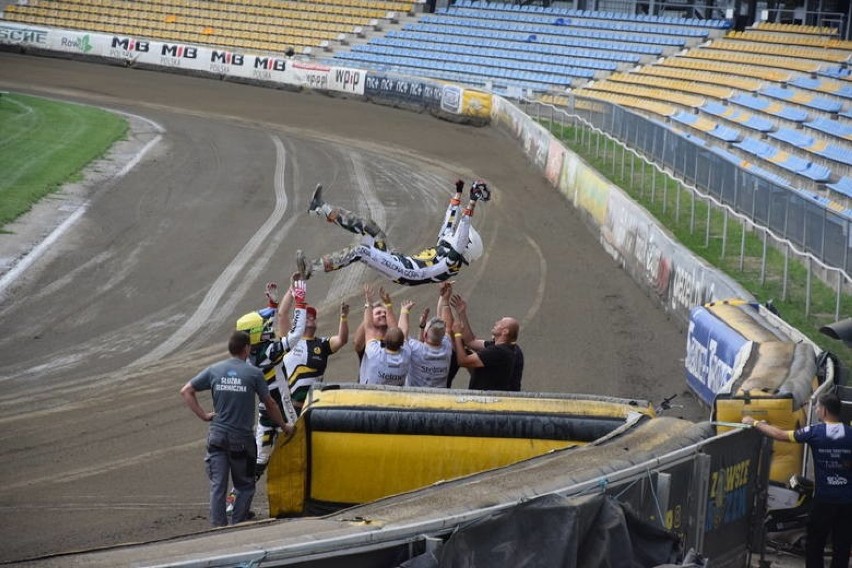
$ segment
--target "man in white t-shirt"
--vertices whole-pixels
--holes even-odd
[[[382,338],[373,317],[373,307],[372,290],[369,286],[365,286],[365,299],[363,324],[366,338],[366,346],[360,365],[359,380],[360,384],[374,384],[398,386],[403,386],[409,370],[411,351],[406,342],[406,331],[408,327],[408,316],[412,303],[404,302],[401,310],[399,326],[388,327]]]
[[[450,282],[445,282],[440,285],[440,291],[437,309],[437,316],[428,320],[428,308],[424,311],[420,325],[422,332],[420,339],[408,338],[408,344],[411,350],[411,362],[405,386],[447,388],[448,379],[453,353],[453,343],[447,335],[447,329],[451,329],[453,322],[452,312],[449,302],[452,292],[452,286]]]

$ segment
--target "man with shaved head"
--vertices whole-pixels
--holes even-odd
[[[471,328],[467,313],[467,303],[461,295],[453,294],[449,301],[457,316],[456,323],[453,327],[456,356],[459,367],[467,367],[471,373],[470,389],[520,391],[524,367],[524,358],[523,351],[517,343],[520,328],[518,320],[511,317],[504,317],[496,321],[491,330],[492,336],[491,341],[478,339]],[[503,374],[505,370],[502,366],[508,359],[510,364],[508,384],[504,384]],[[464,347],[468,352],[459,349],[460,345]],[[500,351],[495,351],[495,347],[499,347]]]
[[[453,326],[455,350],[458,365],[469,369],[472,374],[468,389],[473,390],[513,391],[513,380],[517,354],[516,342],[519,334],[519,322],[513,317],[503,317],[495,322],[491,331],[493,340],[491,342],[474,339],[465,342],[465,335],[473,338],[473,333],[465,323],[466,319],[460,316]],[[466,351],[465,346],[471,350]]]

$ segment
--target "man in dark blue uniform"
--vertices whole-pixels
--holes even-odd
[[[776,440],[806,443],[810,446],[814,463],[815,483],[814,498],[807,525],[806,568],[824,568],[824,548],[830,533],[833,547],[831,568],[848,568],[852,541],[852,426],[840,422],[842,403],[836,394],[828,393],[820,396],[816,408],[816,415],[823,422],[792,431],[786,431],[749,416],[743,417],[742,422],[751,425],[767,436]]]

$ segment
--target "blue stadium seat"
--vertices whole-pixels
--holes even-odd
[[[805,170],[800,173],[806,177],[815,181],[820,182],[828,181],[831,177],[831,171],[828,167],[810,162]]]
[[[803,97],[801,92],[793,89],[785,88],[778,86],[767,86],[760,90],[759,93],[769,97],[796,103],[811,108],[827,112],[839,112],[842,108],[842,104],[838,101],[824,97],[810,96]]]
[[[830,144],[815,152],[819,155],[844,164],[852,166],[852,150],[840,146],[836,144]]]
[[[827,187],[846,196],[847,197],[852,198],[852,176],[843,176],[838,182],[831,184],[826,184],[826,188]]]
[[[819,69],[818,74],[820,75],[829,77],[837,79],[844,79],[849,77],[852,72],[848,67],[837,65],[830,66],[824,66]]]
[[[808,119],[808,113],[803,109],[797,108],[787,105],[782,105],[767,98],[759,95],[747,94],[737,94],[729,99],[729,101],[752,109],[757,110],[796,122],[803,122]]]
[[[823,79],[804,76],[800,76],[789,81],[790,84],[803,89],[824,92],[830,92],[836,96],[852,99],[852,84],[840,83],[836,89],[825,87]],[[832,82],[832,86],[840,81],[836,82]]]
[[[788,128],[782,128],[774,132],[767,134],[772,138],[783,141],[800,148],[806,148],[810,146],[814,143],[814,138],[805,134],[800,131]]]
[[[805,125],[825,133],[841,138],[852,141],[852,124],[849,123],[823,117],[819,117],[805,123]]]

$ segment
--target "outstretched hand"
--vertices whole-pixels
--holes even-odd
[[[420,328],[425,328],[425,326],[429,318],[430,312],[430,308],[426,307],[421,314],[419,324]]]
[[[279,303],[279,285],[275,282],[267,282],[265,289],[265,293],[270,307],[277,307]]]
[[[458,313],[462,313],[466,312],[467,306],[466,302],[460,294],[453,294],[450,300],[450,304]]]
[[[297,308],[305,308],[307,304],[306,303],[306,282],[303,280],[299,280],[294,282],[292,287],[293,291],[293,295]]]

